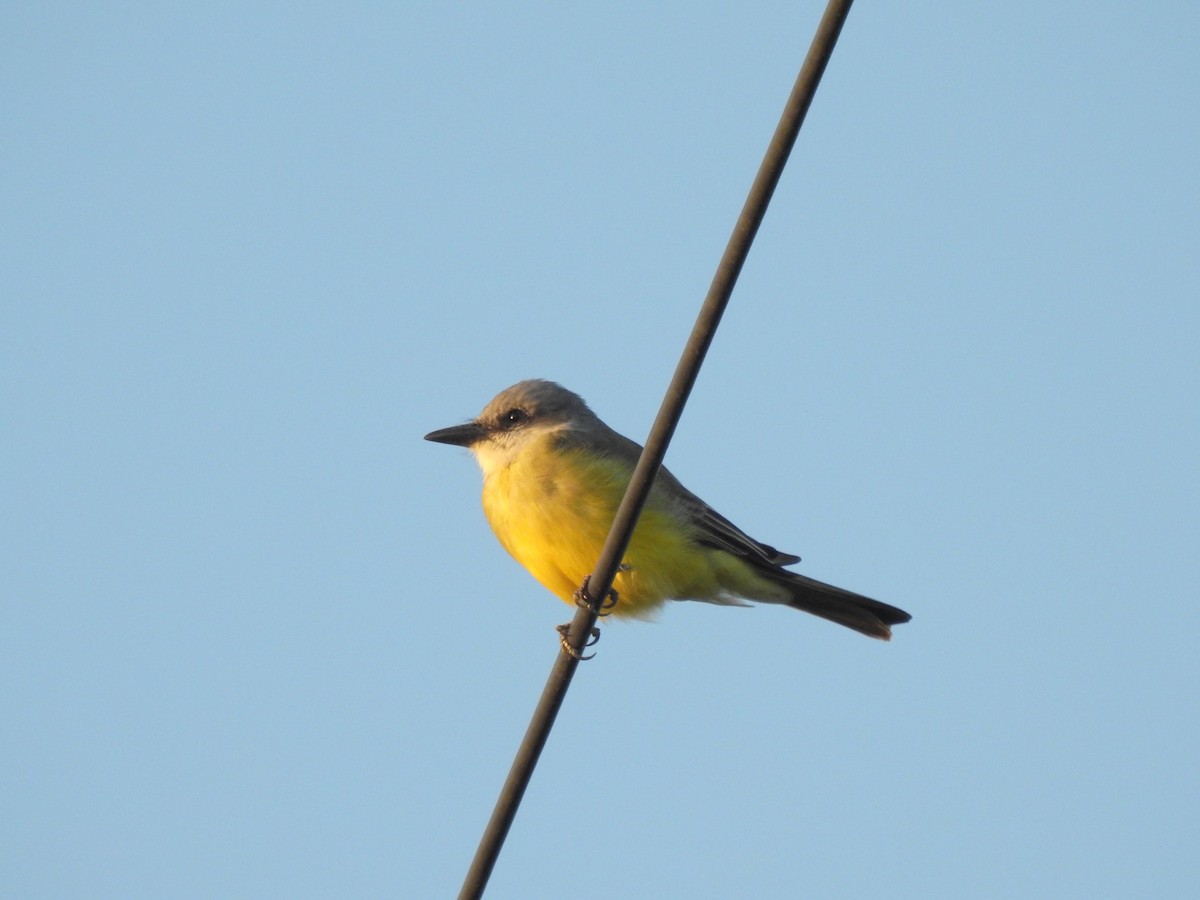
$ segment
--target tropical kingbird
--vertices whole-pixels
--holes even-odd
[[[597,561],[642,448],[603,423],[579,396],[551,381],[527,379],[501,392],[470,422],[428,433],[424,439],[470,448],[483,471],[482,501],[485,515],[503,547],[551,592],[570,603]],[[689,491],[664,466],[658,473],[612,586],[619,596],[613,615],[648,618],[668,600],[698,600],[722,605],[745,606],[747,600],[788,605],[880,639],[890,639],[892,625],[908,622],[911,616],[900,609],[784,569],[800,559],[751,538]]]

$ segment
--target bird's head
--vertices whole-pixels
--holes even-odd
[[[554,382],[543,380],[526,380],[509,387],[495,396],[475,419],[464,424],[438,430],[425,435],[425,440],[466,447],[473,452],[485,476],[506,467],[529,445],[547,434],[595,424],[598,420],[581,397]]]

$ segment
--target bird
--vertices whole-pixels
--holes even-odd
[[[503,548],[554,594],[571,604],[595,565],[643,447],[604,424],[580,396],[550,380],[524,380],[498,393],[474,420],[425,434],[428,441],[469,448],[483,473],[482,504],[486,518]],[[617,600],[611,613],[618,618],[651,619],[670,600],[693,600],[728,606],[746,606],[753,602],[783,605],[818,616],[874,638],[890,640],[892,626],[910,621],[911,616],[901,609],[786,569],[801,559],[752,538],[686,488],[663,466],[658,473],[612,584]]]

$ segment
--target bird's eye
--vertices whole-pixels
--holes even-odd
[[[510,428],[524,422],[528,417],[528,415],[522,408],[512,408],[501,416],[501,423],[505,428]]]

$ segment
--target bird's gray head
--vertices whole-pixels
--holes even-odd
[[[580,396],[551,381],[536,379],[519,382],[496,395],[475,419],[465,424],[437,430],[426,435],[426,440],[467,447],[472,450],[485,474],[508,465],[529,442],[548,433],[595,426],[599,421]]]

